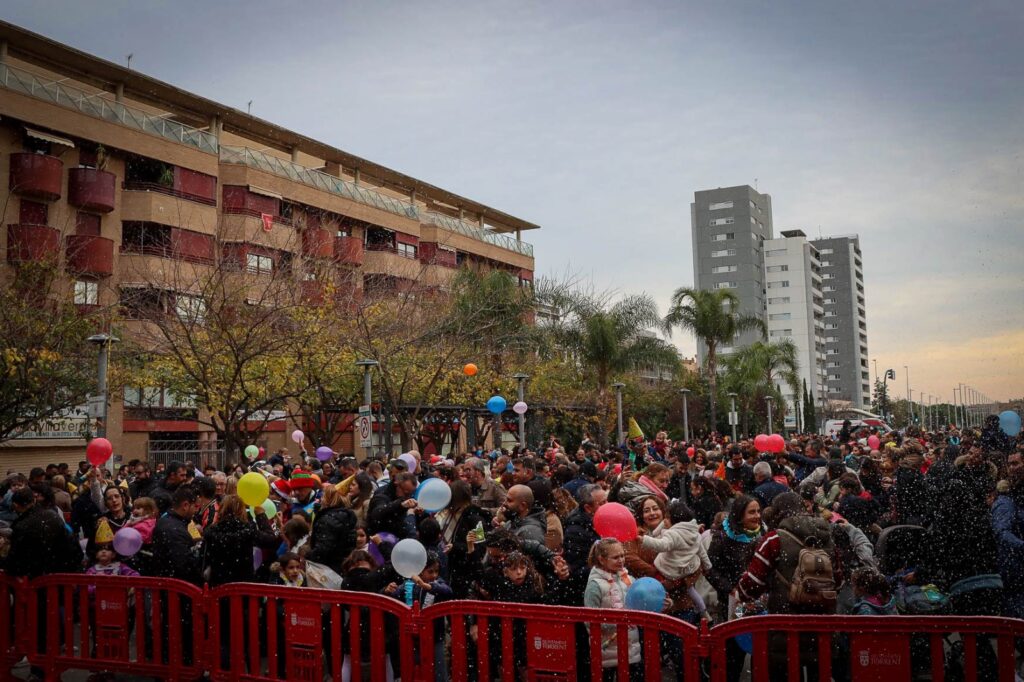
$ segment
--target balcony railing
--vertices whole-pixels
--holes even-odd
[[[220,163],[243,165],[260,170],[341,196],[350,200],[408,218],[418,219],[418,212],[414,207],[399,200],[359,186],[353,183],[316,170],[245,147],[229,146],[223,145],[220,149]]]
[[[142,245],[127,243],[122,243],[120,249],[120,253],[126,255],[131,255],[154,256],[161,258],[178,260],[191,263],[203,265],[212,265],[216,263],[216,259],[211,256],[202,256],[184,253],[170,245],[162,245],[156,244]]]
[[[128,191],[143,191],[154,192],[211,206],[216,206],[217,202],[216,199],[188,192],[177,190],[170,186],[158,183],[134,181],[126,181],[122,183],[122,189]]]
[[[38,76],[25,70],[5,64],[0,64],[0,87],[8,89],[79,112],[85,115],[122,125],[156,136],[193,147],[209,153],[217,153],[218,145],[217,138],[212,134],[160,116],[156,116],[123,104],[105,99],[101,93],[91,93],[66,84],[43,80]]]
[[[426,212],[423,217],[426,222],[458,233],[529,257],[533,257],[533,248],[532,244],[511,238],[506,235],[481,228],[454,217],[432,212]]]

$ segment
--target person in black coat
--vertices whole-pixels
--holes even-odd
[[[174,493],[186,480],[188,471],[185,465],[180,462],[172,462],[168,464],[165,474],[165,478],[157,485],[153,487],[149,495],[157,504],[158,510],[162,515],[171,509]]]
[[[195,548],[197,540],[188,530],[196,507],[196,495],[190,487],[180,487],[174,493],[171,510],[157,521],[153,534],[153,554],[152,565],[155,576],[180,579],[198,586],[202,585],[202,562]]]
[[[590,572],[588,561],[590,550],[599,537],[593,526],[593,518],[599,507],[607,501],[607,492],[595,484],[581,487],[579,494],[580,505],[565,519],[563,541],[563,556],[568,565],[570,575],[565,593],[569,605],[582,606],[584,593]]]
[[[13,492],[11,499],[12,507],[18,515],[11,527],[10,550],[3,564],[4,571],[11,576],[34,578],[48,574],[70,570],[69,534],[62,520],[51,511],[42,508],[36,501],[33,491],[27,487]]]
[[[449,545],[448,560],[449,583],[456,598],[462,599],[467,598],[475,569],[483,560],[485,553],[485,546],[484,542],[475,543],[471,552],[467,540],[468,534],[480,525],[485,531],[491,527],[490,515],[478,506],[472,503],[472,487],[464,480],[455,480],[450,485],[452,496],[448,507],[442,512],[438,514],[437,519],[441,526],[442,539]]]
[[[315,512],[309,543],[310,551],[306,556],[307,560],[326,565],[341,576],[343,562],[355,548],[357,519],[355,513],[343,505],[345,497],[336,487],[330,486],[324,491],[322,500]]]
[[[403,472],[398,474],[385,486],[377,491],[371,499],[367,516],[367,523],[370,534],[386,532],[391,533],[399,539],[411,538],[415,537],[415,527],[407,521],[408,511],[417,507],[416,500],[411,497],[417,486],[417,480],[414,474]]]
[[[716,515],[723,510],[724,506],[716,491],[712,482],[704,476],[698,476],[691,481],[690,490],[690,505],[699,524],[708,529],[712,526]]]
[[[209,586],[216,586],[231,582],[253,582],[255,578],[254,547],[271,543],[275,538],[275,533],[262,506],[254,507],[255,521],[249,517],[245,505],[240,498],[234,495],[227,495],[222,499],[216,521],[206,529],[203,538],[204,569],[209,569]]]

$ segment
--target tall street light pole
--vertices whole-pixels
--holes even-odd
[[[732,392],[728,394],[731,399],[731,405],[730,420],[732,428],[732,442],[735,443],[737,439],[737,426],[736,422],[738,421],[736,413],[736,405],[735,400],[738,393]]]
[[[108,388],[107,384],[108,352],[110,344],[118,342],[118,338],[105,333],[89,336],[87,341],[99,347],[98,363],[98,391],[102,400],[100,412],[100,423],[97,429],[97,437],[106,437],[107,433],[108,409]]]
[[[368,406],[372,405],[372,382],[371,371],[373,367],[379,364],[376,360],[369,359],[356,360],[356,366],[362,367],[364,374],[363,378],[364,382],[364,405]],[[372,455],[372,416],[371,419],[371,426],[370,439],[371,445],[366,446],[365,458],[369,459]]]
[[[623,383],[617,382],[612,385],[616,392],[617,431],[617,445],[621,445],[624,441],[622,404],[622,388],[626,385]]]
[[[525,441],[526,437],[525,420],[525,413],[518,415],[518,429],[520,452],[523,452],[526,448]],[[525,382],[529,375],[522,373],[517,373],[512,376],[518,383],[518,392],[517,394],[519,402],[525,402]]]
[[[688,444],[690,440],[690,435],[688,421],[688,396],[691,392],[690,389],[683,388],[679,390],[682,395],[683,410],[684,430],[684,439]]]
[[[909,380],[909,368],[906,364],[904,367],[906,375],[906,391],[908,407],[908,423],[912,425],[914,415]]]
[[[770,434],[774,433],[773,430],[772,407],[774,397],[770,396],[765,396],[765,400],[767,405],[767,414],[768,428],[767,432]]]

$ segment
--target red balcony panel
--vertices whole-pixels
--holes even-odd
[[[362,240],[349,236],[343,236],[334,238],[334,257],[337,262],[348,265],[361,266],[363,262],[364,249]]]
[[[213,236],[176,228],[171,231],[172,250],[176,258],[190,262],[205,264],[213,264],[215,260],[215,242]]]
[[[301,282],[301,293],[303,301],[315,305],[320,305],[324,302],[325,296],[325,283],[317,280],[309,280]]]
[[[75,273],[99,276],[110,276],[113,272],[113,264],[114,242],[110,239],[93,235],[69,235],[65,237],[66,243],[66,260],[68,270]]]
[[[306,257],[313,258],[331,258],[334,256],[335,248],[334,240],[328,230],[320,228],[313,228],[307,227],[303,232],[303,253]]]
[[[228,209],[238,209],[261,213],[266,213],[276,216],[280,215],[280,202],[275,198],[252,192],[250,192],[247,187],[226,185],[223,188],[223,208]]]
[[[421,242],[419,246],[419,251],[420,261],[425,264],[429,264],[453,268],[457,268],[457,256],[455,251],[448,249],[441,248],[437,243],[431,242]]]
[[[525,269],[519,269],[519,278],[527,281],[534,282],[534,275],[533,271]]]
[[[62,191],[63,162],[58,158],[51,156],[32,153],[12,153],[10,157],[10,175],[9,188],[12,193],[48,201],[52,201],[60,198]]]
[[[61,243],[59,230],[51,227],[40,225],[13,224],[8,226],[7,258],[9,262],[14,263],[56,259],[59,253]]]
[[[174,189],[187,195],[204,199],[212,203],[216,203],[216,191],[217,177],[180,167],[174,166]]]
[[[74,168],[69,170],[68,199],[69,204],[88,210],[105,213],[113,210],[115,206],[115,197],[116,179],[113,173],[90,168]]]

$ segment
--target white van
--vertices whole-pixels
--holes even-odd
[[[863,427],[875,428],[880,436],[888,433],[893,430],[884,420],[877,418],[866,417],[859,419],[850,419],[851,427],[851,432]],[[841,419],[826,420],[823,430],[823,434],[833,438],[837,437],[841,430],[845,420]]]

